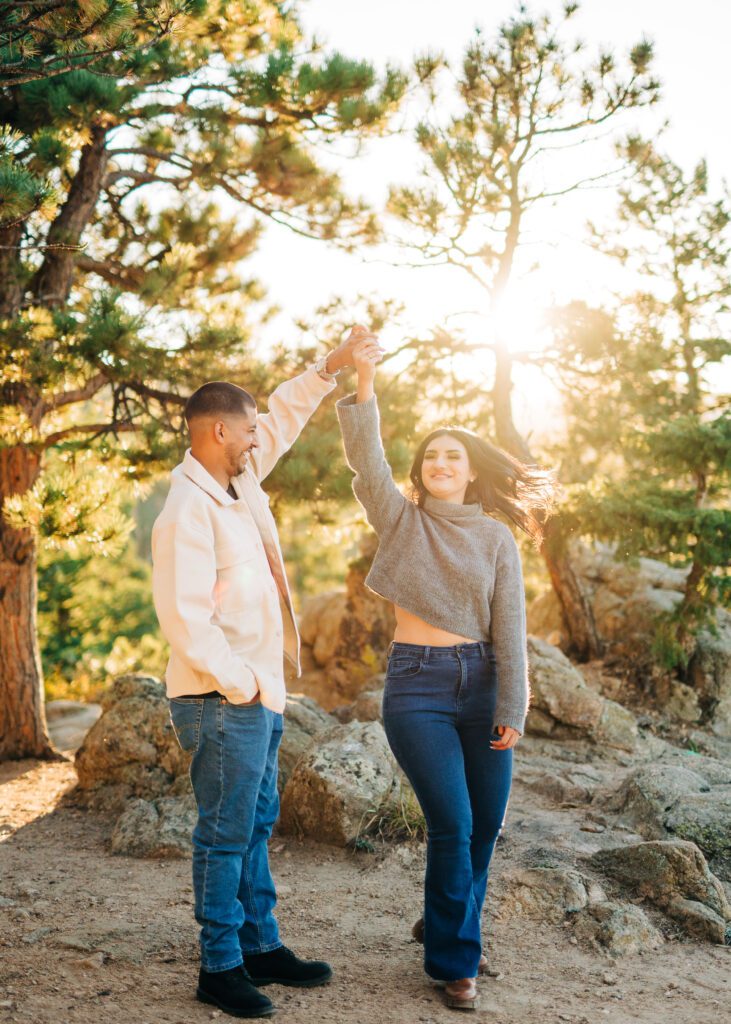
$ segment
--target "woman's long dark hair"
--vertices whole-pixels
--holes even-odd
[[[522,462],[503,450],[487,442],[471,431],[458,427],[449,426],[432,431],[419,445],[410,472],[414,499],[421,508],[428,493],[422,481],[422,466],[425,453],[430,443],[439,436],[450,436],[461,442],[465,447],[471,468],[477,478],[467,486],[464,503],[478,502],[488,515],[500,511],[532,538],[538,547],[543,539],[545,521],[553,511],[557,487],[553,473]]]

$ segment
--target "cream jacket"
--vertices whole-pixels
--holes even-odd
[[[252,450],[245,472],[231,480],[238,497],[231,497],[187,450],[183,462],[172,471],[171,488],[152,531],[153,597],[162,632],[172,648],[166,672],[167,693],[170,697],[218,690],[234,704],[246,703],[259,694],[263,705],[279,713],[285,708],[284,653],[300,673],[299,638],[276,527],[262,483],[280,457],[290,448],[325,395],[334,389],[334,383],[323,380],[314,369],[310,369],[279,386],[269,398],[269,412],[257,417],[259,448]]]

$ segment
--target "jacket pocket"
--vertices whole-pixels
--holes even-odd
[[[257,563],[256,552],[248,550],[243,546],[234,545],[216,551],[216,581],[214,594],[217,607],[224,614],[252,609],[259,594],[261,573],[257,572]]]

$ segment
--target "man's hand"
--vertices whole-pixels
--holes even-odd
[[[361,325],[354,325],[346,339],[329,355],[326,365],[326,370],[332,374],[347,366],[355,366],[354,355],[354,349],[358,342],[367,337],[374,337],[367,328]]]

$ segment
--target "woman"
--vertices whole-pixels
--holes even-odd
[[[445,986],[447,1005],[461,1009],[477,1008],[476,976],[487,968],[479,934],[491,855],[504,818],[511,783],[512,751],[523,731],[529,696],[527,669],[524,594],[519,551],[509,528],[492,516],[499,510],[538,541],[542,531],[535,512],[549,508],[551,487],[549,474],[526,466],[468,432],[450,427],[434,431],[419,445],[411,472],[415,498],[408,500],[396,487],[382,448],[374,384],[377,365],[383,354],[375,337],[358,326],[354,359],[358,376],[357,393],[336,403],[348,462],[355,473],[353,489],[380,541],[366,585],[394,604],[397,624],[389,655],[383,703],[384,726],[392,752],[411,783],[426,818],[428,833],[424,915],[412,932],[423,943],[426,973]]]

